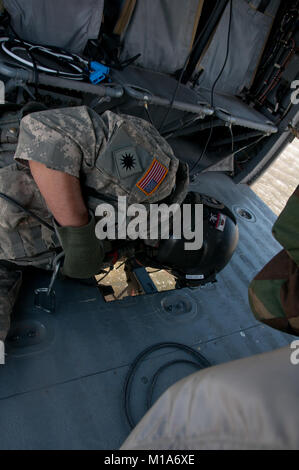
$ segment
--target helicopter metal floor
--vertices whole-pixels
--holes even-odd
[[[257,323],[250,311],[247,298],[248,283],[270,258],[281,249],[271,235],[271,228],[276,217],[247,186],[234,184],[228,177],[220,174],[207,173],[200,176],[192,188],[220,199],[235,210],[246,210],[252,216],[251,220],[239,217],[240,243],[232,261],[221,274],[217,284],[195,291],[189,290],[166,292],[105,303],[97,289],[71,281],[58,281],[55,287],[57,302],[56,312],[52,316],[33,306],[33,288],[45,286],[49,283],[49,274],[38,271],[25,280],[13,320],[16,336],[8,345],[7,364],[0,367],[0,449],[118,449],[130,431],[125,419],[121,397],[124,378],[130,364],[138,354],[148,346],[161,342],[178,342],[197,348],[213,365],[275,349],[289,344],[293,338]],[[168,359],[180,358],[185,354],[171,349],[154,353],[153,357],[145,361],[136,376],[132,391],[132,403],[136,421],[145,413],[145,398],[149,377]],[[155,390],[155,398],[174,382],[195,371],[186,364],[165,371]]]

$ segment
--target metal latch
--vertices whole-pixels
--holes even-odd
[[[62,260],[64,253],[62,253],[56,257],[54,261],[54,268],[53,272],[48,288],[39,288],[35,289],[34,294],[35,294],[34,299],[34,303],[35,307],[39,308],[49,313],[54,313],[56,306],[56,295],[54,289],[53,291],[53,286],[58,275],[61,266]]]

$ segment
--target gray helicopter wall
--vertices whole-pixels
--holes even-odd
[[[124,49],[122,55],[122,59],[127,59],[140,53],[142,55],[136,60],[135,64],[153,70],[168,73],[172,73],[181,68],[182,68],[191,49],[194,25],[202,4],[201,0],[165,0],[161,1],[143,0],[137,2],[133,15],[124,36]]]
[[[217,83],[217,91],[236,95],[245,87],[249,87],[254,77],[255,71],[261,57],[264,47],[272,26],[274,17],[280,5],[280,0],[271,0],[264,14],[255,9],[260,4],[260,0],[232,0],[232,17],[229,46],[229,53],[226,65],[221,77]],[[230,4],[228,4],[225,10],[211,42],[205,54],[200,62],[199,69],[205,69],[198,82],[199,87],[204,88],[211,89],[224,64],[227,51],[227,43],[230,13]]]
[[[101,25],[104,4],[104,0],[27,0],[4,0],[4,6],[11,16],[13,27],[19,36],[23,39],[37,43],[62,47],[70,51],[77,53],[82,52],[88,40],[97,38]]]

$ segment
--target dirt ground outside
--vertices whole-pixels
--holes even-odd
[[[299,139],[295,139],[285,150],[270,167],[252,186],[253,191],[267,204],[276,215],[279,215],[285,206],[287,201],[299,184]]]

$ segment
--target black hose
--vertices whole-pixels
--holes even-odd
[[[222,75],[226,67],[230,51],[230,47],[231,31],[232,24],[233,4],[233,0],[229,0],[229,19],[227,37],[227,41],[226,54],[223,65],[216,79],[213,84],[211,91],[211,107],[214,108],[214,95],[216,87],[216,86]]]
[[[198,362],[198,366],[200,369],[210,367],[211,363],[199,353],[192,348],[188,346],[178,343],[167,342],[154,345],[146,349],[138,355],[131,365],[129,370],[126,376],[124,385],[123,394],[123,402],[125,414],[130,427],[133,429],[136,424],[132,416],[130,402],[130,394],[132,382],[137,370],[138,366],[144,359],[147,356],[153,352],[161,349],[170,348],[174,348],[179,349],[194,357]],[[173,361],[167,365],[167,363],[163,369],[173,364]],[[159,369],[154,378],[159,374],[161,370]]]
[[[205,48],[223,13],[228,3],[228,0],[218,0],[211,14],[208,22],[202,32],[200,33],[199,40],[193,53],[188,64],[184,78],[184,82],[187,82],[191,77],[203,53]]]
[[[49,86],[83,92],[101,96],[108,96],[112,98],[120,98],[123,94],[123,89],[119,86],[112,87],[100,85],[95,85],[87,83],[70,80],[64,78],[56,77],[44,74],[39,74],[38,79],[39,84]],[[36,83],[36,76],[34,72],[23,69],[11,67],[0,61],[0,74],[18,81],[22,81],[32,83]]]
[[[93,94],[101,96],[108,96],[114,98],[120,98],[123,94],[123,90],[120,86],[116,87],[103,86],[99,85],[95,85],[83,82],[77,82],[63,78],[49,76],[45,74],[39,74],[39,84],[45,85],[77,91],[82,92]],[[33,76],[29,82],[34,83],[34,77]],[[0,74],[1,72],[1,64],[0,66]]]
[[[218,75],[213,84],[211,91],[211,107],[214,108],[214,97],[216,86],[222,75],[226,67],[229,55],[230,49],[231,30],[232,24],[233,4],[233,0],[229,0],[229,20],[227,36],[227,47],[226,54],[223,65]],[[204,148],[201,154],[195,163],[190,170],[190,175],[195,169],[205,155],[209,145],[212,138],[213,133],[212,118],[210,120],[210,132]]]

